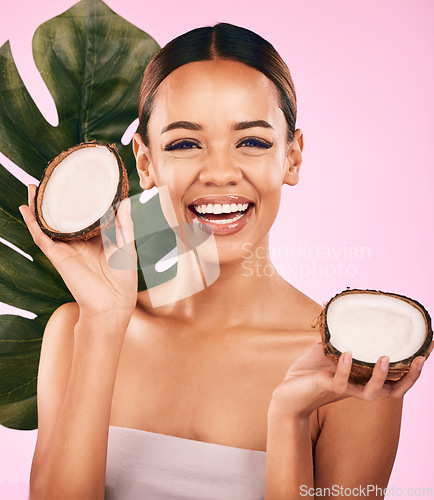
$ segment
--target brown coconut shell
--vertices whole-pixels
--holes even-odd
[[[126,169],[115,145],[116,144],[99,143],[95,141],[81,143],[62,152],[51,161],[45,169],[40,183],[36,190],[34,210],[36,219],[43,232],[54,240],[64,241],[68,242],[75,241],[86,241],[96,236],[113,225],[118,203],[128,197],[129,189],[128,175]],[[54,169],[68,156],[79,149],[92,147],[103,146],[107,148],[116,158],[119,170],[119,180],[118,187],[110,207],[106,213],[111,212],[110,216],[104,216],[88,226],[78,231],[67,233],[58,231],[50,227],[45,220],[42,214],[42,202],[46,186]]]
[[[325,355],[333,361],[337,365],[339,358],[342,353],[331,344],[330,337],[331,337],[327,322],[327,315],[328,309],[331,303],[338,298],[344,295],[361,293],[365,294],[367,293],[391,296],[407,302],[411,305],[419,309],[425,319],[426,325],[426,337],[422,346],[411,356],[402,360],[390,363],[387,379],[392,381],[399,380],[403,375],[409,371],[411,363],[415,357],[421,356],[428,357],[434,347],[431,319],[427,311],[424,306],[415,300],[403,295],[375,290],[350,289],[337,294],[326,303],[318,319],[318,324],[321,334],[322,342]],[[375,364],[371,362],[366,362],[353,358],[350,379],[362,383],[367,382],[371,377]]]

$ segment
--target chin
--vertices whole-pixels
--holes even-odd
[[[248,238],[248,232],[241,231],[230,236],[214,235],[196,249],[199,258],[203,264],[207,263],[222,266],[238,264],[242,266],[245,261],[252,258],[252,249],[262,245],[268,248],[268,233],[261,238]]]

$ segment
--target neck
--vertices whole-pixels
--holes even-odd
[[[164,295],[160,295],[160,303],[157,303],[157,297],[152,299],[154,307],[162,304],[167,311],[188,318],[194,318],[195,322],[200,323],[230,327],[234,327],[241,324],[252,323],[260,324],[264,322],[264,311],[275,299],[275,293],[288,292],[288,285],[278,274],[269,257],[269,240],[267,235],[259,244],[246,250],[244,256],[233,262],[218,264],[201,259],[200,252],[184,252],[182,242],[178,240],[178,273],[171,286],[164,288]]]

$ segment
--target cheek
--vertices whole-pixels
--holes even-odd
[[[282,158],[282,153],[270,159],[261,169],[256,178],[256,188],[259,198],[258,214],[265,231],[269,231],[275,220],[279,210],[281,198],[284,175],[285,162]]]
[[[281,197],[281,186],[277,186],[276,189],[270,190],[267,194],[262,197],[261,203],[261,207],[265,212],[265,216],[267,220],[267,226],[273,224],[279,210]]]
[[[169,186],[164,185],[157,186],[159,193],[159,198],[162,211],[165,218],[168,224],[173,228],[178,225],[178,219],[175,208],[176,205],[173,194],[170,190]]]
[[[284,176],[284,163],[281,158],[271,158],[270,161],[267,161],[258,172],[256,180],[256,184],[258,192],[260,195],[261,200],[266,201],[269,203],[279,205]]]
[[[175,168],[178,166],[173,164],[173,162],[168,161],[162,156],[157,156],[154,161],[154,175],[156,183],[157,188],[159,189],[164,186],[169,190],[171,194],[175,195],[176,192],[180,192],[182,188],[183,183],[182,181],[184,176],[180,175],[182,173],[180,168]]]
[[[183,181],[183,176],[178,175],[179,173],[171,164],[159,158],[155,160],[157,164],[154,168],[154,175],[156,186],[159,192],[160,203],[164,216],[171,227],[176,227],[178,223],[179,214],[177,214],[179,207],[179,201],[185,191]]]

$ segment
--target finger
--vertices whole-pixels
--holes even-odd
[[[132,219],[131,214],[131,201],[129,198],[125,198],[118,206],[116,216],[115,226],[116,230],[116,241],[119,248],[128,244],[134,241],[134,231]]]
[[[34,215],[35,213],[35,198],[37,186],[33,184],[29,184],[28,187],[28,205],[31,210]]]
[[[117,251],[117,247],[110,239],[105,233],[101,232],[101,240],[103,247],[105,256],[107,261],[108,261],[114,252]]]
[[[426,359],[422,356],[418,356],[420,357],[415,358],[411,364],[409,371],[398,381],[394,383],[388,397],[399,398],[403,397],[406,392],[411,388],[419,377],[423,366]]]
[[[137,270],[137,263],[135,246],[133,241],[124,245],[120,248],[110,240],[106,234],[101,233],[101,240],[103,244],[106,263],[110,268],[118,270]]]
[[[35,217],[33,211],[28,207],[30,206],[22,205],[18,207],[25,223],[26,224],[35,244],[48,256],[49,252],[53,247],[54,243],[41,229]]]
[[[389,369],[389,356],[381,356],[378,360],[374,368],[372,375],[370,379],[365,385],[363,391],[363,398],[368,401],[372,401],[378,397],[383,387],[387,377]]]
[[[114,207],[111,207],[109,211],[101,218],[100,223],[102,226],[106,220],[114,215],[115,237],[116,245],[107,237],[105,233],[101,234],[105,252],[107,259],[118,249],[122,249],[124,253],[127,249],[131,255],[131,246],[135,249],[134,245],[129,244],[134,241],[134,231],[131,213],[131,202],[129,198],[126,198]]]
[[[334,392],[340,394],[344,393],[348,386],[348,382],[352,364],[352,354],[349,350],[340,356],[335,374],[332,381],[332,387]]]
[[[121,268],[130,269],[136,269],[136,260],[137,260],[134,235],[134,229],[131,214],[131,200],[127,198],[120,203],[116,217],[116,238],[117,244],[122,255],[118,257],[123,263]]]

